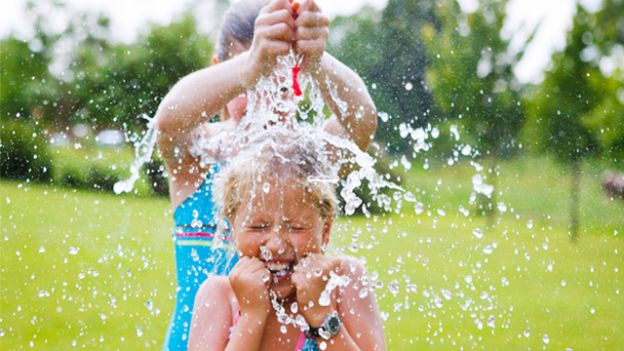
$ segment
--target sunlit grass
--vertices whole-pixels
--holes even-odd
[[[419,197],[427,206],[425,212],[417,216],[406,203],[402,215],[367,219],[361,216],[339,221],[335,228],[334,248],[365,259],[369,270],[377,272],[384,287],[375,290],[386,319],[386,332],[391,350],[505,349],[616,350],[624,343],[624,283],[622,254],[624,250],[624,204],[604,199],[597,183],[599,175],[588,171],[583,181],[582,212],[583,227],[579,242],[571,243],[567,235],[567,177],[555,164],[532,160],[521,160],[502,164],[499,183],[502,193],[498,198],[509,207],[493,228],[485,228],[485,218],[473,216],[474,209],[468,204],[473,170],[467,166],[412,172],[405,186],[415,192],[416,186],[427,193]],[[1,182],[2,253],[0,343],[1,350],[26,349],[160,349],[173,306],[174,266],[170,230],[172,222],[167,199],[127,197],[12,182]],[[346,249],[358,227],[361,231],[357,251]],[[399,291],[395,297],[388,287],[394,280]],[[459,212],[460,204],[472,212],[468,218]],[[477,228],[484,232],[482,239],[472,233]],[[415,291],[407,291],[408,283],[415,285]]]

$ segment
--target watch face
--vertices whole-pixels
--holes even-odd
[[[329,331],[332,335],[334,335],[339,331],[340,325],[340,320],[337,316],[333,316],[329,319],[328,323],[328,327]]]

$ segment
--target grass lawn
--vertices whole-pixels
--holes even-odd
[[[339,220],[335,227],[334,249],[365,259],[370,272],[378,278],[376,293],[386,320],[386,333],[390,350],[566,350],[620,350],[624,342],[624,203],[606,200],[598,187],[599,171],[587,166],[582,186],[580,241],[572,244],[567,237],[568,176],[555,165],[544,160],[522,159],[504,163],[500,170],[498,199],[507,209],[492,228],[486,228],[484,218],[475,216],[468,202],[473,171],[469,165],[410,171],[405,184],[425,205],[425,212],[415,215],[412,204],[404,204],[403,213],[371,218],[355,217]],[[174,283],[173,248],[170,235],[172,220],[166,199],[73,191],[69,189],[4,181],[0,183],[1,202],[0,350],[44,349],[160,349],[173,305]],[[358,232],[357,247],[350,245]],[[460,206],[472,212],[465,217]]]

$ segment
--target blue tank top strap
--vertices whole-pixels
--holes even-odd
[[[215,218],[216,206],[213,198],[212,187],[216,173],[219,171],[218,166],[214,165],[210,170],[197,190],[175,209],[174,214],[174,222],[177,231],[196,231],[199,229],[216,229],[216,222]]]

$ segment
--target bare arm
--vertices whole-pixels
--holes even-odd
[[[340,291],[340,302],[338,309],[343,325],[339,333],[327,342],[327,351],[338,350],[355,350],[378,351],[385,351],[386,347],[382,321],[378,309],[372,290],[363,299],[359,295],[359,290],[363,289],[362,282],[366,274],[364,266],[358,261],[351,258],[347,258],[342,261],[342,272],[348,275],[351,280],[351,284]],[[321,342],[322,338],[316,341]]]
[[[211,350],[224,350],[227,344],[229,336],[229,329],[232,324],[233,319],[231,306],[229,302],[229,289],[227,278],[221,277],[212,277],[202,284],[196,296],[189,338],[188,351]]]
[[[256,351],[260,349],[265,326],[266,314],[249,311],[242,311],[239,319],[235,326],[231,326],[234,318],[230,301],[233,296],[227,277],[212,277],[201,286],[196,297],[188,345],[188,351]]]
[[[329,120],[326,129],[330,133],[346,137],[356,143],[360,149],[365,150],[370,143],[377,126],[376,108],[362,79],[348,67],[324,51],[329,33],[329,20],[320,10],[314,0],[305,0],[298,12],[298,16],[295,22],[297,28],[295,36],[295,51],[303,56],[303,69],[308,72],[317,83],[321,91],[322,96],[335,117]]]
[[[359,294],[366,276],[364,266],[357,260],[347,257],[332,259],[320,254],[312,254],[307,256],[308,260],[307,266],[297,265],[291,278],[297,289],[297,304],[302,307],[301,312],[310,326],[317,328],[322,324],[327,315],[337,311],[339,314],[343,324],[338,333],[327,341],[318,336],[316,342],[320,345],[323,341],[327,346],[326,350],[345,351],[386,351],[382,321],[372,291],[365,296],[361,298]],[[325,305],[316,304],[327,284],[327,278],[332,272],[349,277],[350,284],[331,294],[329,304]]]
[[[161,152],[169,145],[178,145],[180,139],[196,128],[202,121],[206,121],[220,110],[231,100],[245,91],[244,82],[252,79],[252,73],[249,69],[249,53],[244,53],[230,60],[192,73],[180,80],[163,99],[156,114],[156,124],[159,131],[159,148],[162,144]]]
[[[291,6],[287,0],[274,0],[261,10],[255,23],[253,41],[249,50],[229,60],[202,70],[190,74],[177,83],[164,98],[156,114],[156,121],[164,147],[170,142],[177,146],[175,141],[193,129],[206,118],[214,115],[235,97],[245,92],[249,87],[253,86],[260,76],[272,71],[276,63],[276,57],[287,54],[290,49],[294,26]],[[245,48],[240,46],[241,52]]]
[[[376,108],[362,79],[348,67],[327,53],[324,53],[321,62],[321,68],[315,76],[322,95],[333,115],[327,123],[326,130],[334,134],[341,134],[341,132],[361,149],[366,150],[372,140],[377,126]]]

